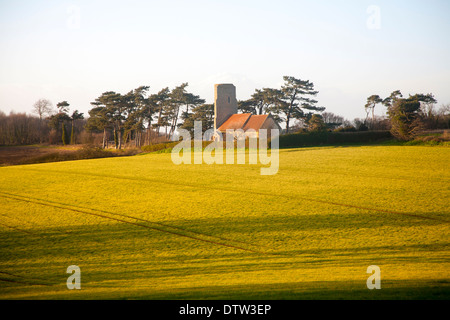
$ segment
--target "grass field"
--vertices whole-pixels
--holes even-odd
[[[151,154],[126,157],[40,164],[0,168],[0,299],[450,299],[449,199],[450,193],[449,147],[366,146],[362,147],[330,147],[280,150],[280,172],[274,176],[260,176],[260,166],[242,165],[173,165],[169,154]],[[367,268],[370,264],[381,267],[381,290],[367,290]],[[74,264],[81,268],[81,290],[68,290],[66,268]]]

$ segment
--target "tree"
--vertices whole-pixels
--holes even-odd
[[[417,100],[421,102],[420,113],[423,122],[424,128],[429,129],[433,129],[437,127],[438,119],[437,113],[435,109],[435,104],[436,106],[437,101],[434,97],[434,95],[430,93],[431,94],[417,94],[414,96]]]
[[[335,115],[334,113],[329,112],[325,112],[322,114],[322,118],[325,124],[329,129],[333,130],[344,124],[345,120],[342,116]]]
[[[121,97],[121,103],[123,106],[124,112],[126,115],[123,120],[123,131],[122,142],[126,144],[128,141],[133,139],[133,131],[134,133],[135,139],[138,134],[138,132],[142,130],[142,125],[143,121],[140,112],[140,106],[138,96],[137,91],[133,90],[126,94]]]
[[[374,121],[375,119],[374,110],[377,104],[379,104],[383,102],[383,98],[382,100],[379,95],[371,95],[367,100],[367,102],[365,106],[366,114],[367,114],[366,118],[366,122],[368,121],[370,111],[372,114],[372,119],[371,124],[372,130],[373,128]]]
[[[442,105],[437,112],[438,116],[440,120],[440,124],[441,128],[448,129],[450,129],[450,104],[445,104],[447,105]]]
[[[48,124],[50,128],[54,129],[54,131],[57,135],[61,137],[61,141],[64,145],[68,144],[67,137],[65,122],[70,121],[70,117],[65,113],[59,112],[59,113],[52,115],[46,119],[48,119],[49,120]]]
[[[180,128],[182,129],[189,130],[193,135],[194,127],[194,121],[202,121],[202,128],[203,134],[207,130],[212,128],[214,124],[214,104],[203,104],[198,106],[197,106],[192,109],[192,113],[183,113],[183,122]]]
[[[314,84],[308,80],[297,79],[293,77],[285,76],[284,79],[285,83],[277,94],[272,98],[276,99],[273,106],[269,110],[275,114],[284,116],[284,120],[286,121],[286,133],[289,133],[290,125],[290,121],[293,119],[300,119],[304,120],[311,116],[313,111],[323,112],[326,109],[322,107],[315,107],[318,101],[308,98],[308,96],[316,96],[319,92],[314,90]],[[306,114],[306,110],[311,112],[307,113]]]
[[[171,91],[167,88],[162,89],[159,93],[150,97],[151,104],[158,113],[157,131],[159,132],[161,127],[165,127],[166,134],[166,138],[173,135],[176,129],[179,125],[178,121],[187,119],[189,116],[189,110],[205,103],[205,100],[196,95],[193,94],[186,91],[187,83],[183,83],[176,87]],[[185,111],[181,111],[183,106],[185,106]]]
[[[62,123],[62,139],[63,145],[67,145],[68,144],[68,140],[67,136],[68,137],[65,124],[64,125],[64,120]]]
[[[247,113],[256,114],[256,111],[254,103],[252,99],[247,99],[249,100],[239,100],[238,103],[238,111],[240,111],[242,113]]]
[[[170,91],[168,87],[161,89],[157,94],[151,96],[150,98],[158,114],[158,118],[156,126],[158,134],[160,130],[161,126],[165,126],[168,124],[167,119],[163,114],[164,110],[169,106],[170,102]]]
[[[148,121],[148,125],[150,129],[152,116],[154,111],[147,96],[147,93],[151,86],[140,86],[131,92],[131,98],[133,101],[133,109],[129,110],[129,120],[127,120],[131,125],[130,129],[135,131],[135,146],[140,148],[141,144],[141,140],[142,132],[145,128],[144,125],[144,121]]]
[[[400,90],[395,90],[397,91],[392,92],[390,96],[386,98],[382,101],[382,103],[389,111],[389,109],[398,99],[403,97],[403,96]]]
[[[328,128],[327,127],[323,119],[322,115],[317,114],[313,114],[307,123],[308,125],[308,130],[311,131],[317,132],[324,131]]]
[[[410,94],[409,98],[405,98],[397,99],[388,112],[389,117],[391,124],[391,133],[399,139],[405,141],[413,139],[423,127],[423,124],[420,111],[422,104],[432,103],[436,103],[436,101],[432,94],[422,95],[424,94],[418,94],[411,96]]]
[[[255,92],[250,99],[243,101],[238,101],[238,109],[244,113],[250,113],[256,115],[261,115],[267,113],[270,109],[270,107],[276,105],[280,96],[280,90],[269,88],[264,88],[260,90],[255,88]]]
[[[39,143],[39,137],[38,132],[39,124],[39,120],[37,117],[28,115],[24,113],[14,113],[12,110],[8,116],[0,110],[0,145],[19,145]]]
[[[112,127],[115,141],[115,145],[116,149],[121,149],[122,145],[122,139],[123,123],[126,118],[126,99],[120,94],[113,91],[105,92],[93,102],[90,104],[97,106],[102,106],[105,108],[104,113],[105,119],[109,120],[109,125]]]
[[[169,97],[169,102],[164,110],[163,109],[163,114],[166,120],[169,127],[169,137],[173,134],[177,126],[178,118],[179,120],[180,107],[185,104],[185,100],[186,90],[185,89],[188,85],[188,83],[182,83],[181,85],[175,88],[170,92]],[[166,134],[167,136],[167,131]]]
[[[205,103],[206,101],[199,96],[188,92],[188,93],[185,94],[185,97],[184,102],[186,106],[186,111],[184,112],[189,113],[189,108],[194,108]]]
[[[181,119],[186,118],[186,114],[189,114],[189,109],[205,103],[205,100],[200,98],[199,96],[193,94],[186,91],[186,87],[188,86],[188,83],[184,83],[177,87],[174,88],[170,94],[170,102],[166,108],[165,113],[164,113],[167,119],[170,124],[169,136],[172,136],[175,131],[178,126],[179,128],[178,122],[180,115],[180,109],[182,105],[186,106],[186,110],[181,113]]]
[[[65,122],[70,121],[71,119],[68,114],[68,110],[69,104],[67,101],[62,101],[57,104],[58,112],[57,114],[53,115],[52,115],[48,118],[49,122],[49,126],[55,130],[57,135],[59,130],[60,132],[61,130],[61,138],[62,142],[64,145],[68,144],[68,136],[66,130]]]
[[[42,121],[46,116],[50,116],[51,115],[53,111],[52,104],[49,100],[45,99],[40,99],[34,103],[33,108],[33,112],[39,116],[39,142],[42,143]]]
[[[79,113],[79,111],[77,110],[75,110],[70,117],[71,121],[71,131],[70,144],[75,144],[75,143],[74,124],[76,120],[80,120],[84,119],[83,113]]]
[[[369,129],[365,123],[366,121],[359,118],[355,118],[353,121],[353,125],[356,129],[358,131],[368,131]]]
[[[147,94],[147,90],[151,87],[144,87],[146,91],[142,90],[141,89],[142,98],[138,98],[141,100],[140,105],[141,103],[141,108],[140,112],[143,120],[147,122],[147,132],[146,132],[144,144],[150,144],[153,124],[152,124],[154,116],[158,109],[157,100],[157,95],[151,95],[145,98],[143,94],[143,93]]]
[[[107,147],[107,129],[109,128],[112,121],[108,118],[108,114],[106,111],[106,107],[102,106],[96,106],[89,111],[89,117],[84,128],[88,131],[94,131],[98,130],[103,132],[102,147],[105,148]]]
[[[59,113],[66,113],[67,115],[69,108],[70,104],[66,101],[62,101],[57,104],[57,106]]]

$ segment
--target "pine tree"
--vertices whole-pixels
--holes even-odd
[[[317,101],[308,97],[309,96],[316,96],[319,92],[314,90],[314,84],[308,80],[297,79],[293,77],[285,76],[284,79],[285,83],[282,87],[278,94],[273,93],[275,101],[274,106],[270,107],[270,111],[275,114],[280,116],[279,119],[283,116],[286,123],[286,133],[289,133],[290,127],[290,123],[292,119],[299,119],[306,120],[311,117],[314,111],[323,112],[325,108],[316,106]]]
[[[67,138],[67,134],[65,126],[65,121],[67,121],[71,119],[68,115],[68,111],[69,103],[66,101],[62,101],[57,104],[57,107],[59,111],[57,115],[55,115],[56,126],[57,128],[58,123],[61,122],[62,134],[61,136],[63,145],[69,144],[68,143]]]
[[[77,120],[85,119],[84,118],[83,113],[79,113],[78,110],[75,110],[72,114],[71,118],[70,116],[71,122],[71,129],[70,144],[75,144],[74,126],[74,122]]]

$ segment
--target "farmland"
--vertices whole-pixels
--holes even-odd
[[[449,203],[450,193],[449,148],[413,146],[356,146],[352,147],[326,147],[280,150],[280,170],[275,176],[260,176],[260,165],[174,165],[169,154],[149,154],[125,157],[26,165],[0,168],[0,299],[391,299],[448,299],[450,295]],[[68,290],[66,268],[75,264],[81,268],[81,290]],[[381,269],[381,290],[367,290],[367,266],[376,265]]]

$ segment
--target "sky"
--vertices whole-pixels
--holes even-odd
[[[352,119],[365,117],[364,106],[369,95],[377,94],[386,98],[392,91],[401,90],[404,95],[419,93],[434,93],[439,105],[450,103],[450,0],[377,0],[255,1],[237,0],[215,1],[197,0],[129,1],[0,0],[0,110],[8,114],[10,111],[31,113],[33,104],[40,98],[49,99],[54,105],[63,100],[69,101],[71,111],[76,109],[87,114],[91,107],[90,103],[107,90],[124,94],[142,85],[150,85],[150,93],[155,93],[165,87],[173,88],[185,82],[189,82],[188,91],[199,95],[209,103],[213,103],[215,83],[232,83],[236,86],[238,100],[249,99],[254,90],[266,87],[281,88],[284,75],[312,81],[319,92],[316,98],[327,111]],[[385,111],[380,105],[375,114],[384,115]]]

